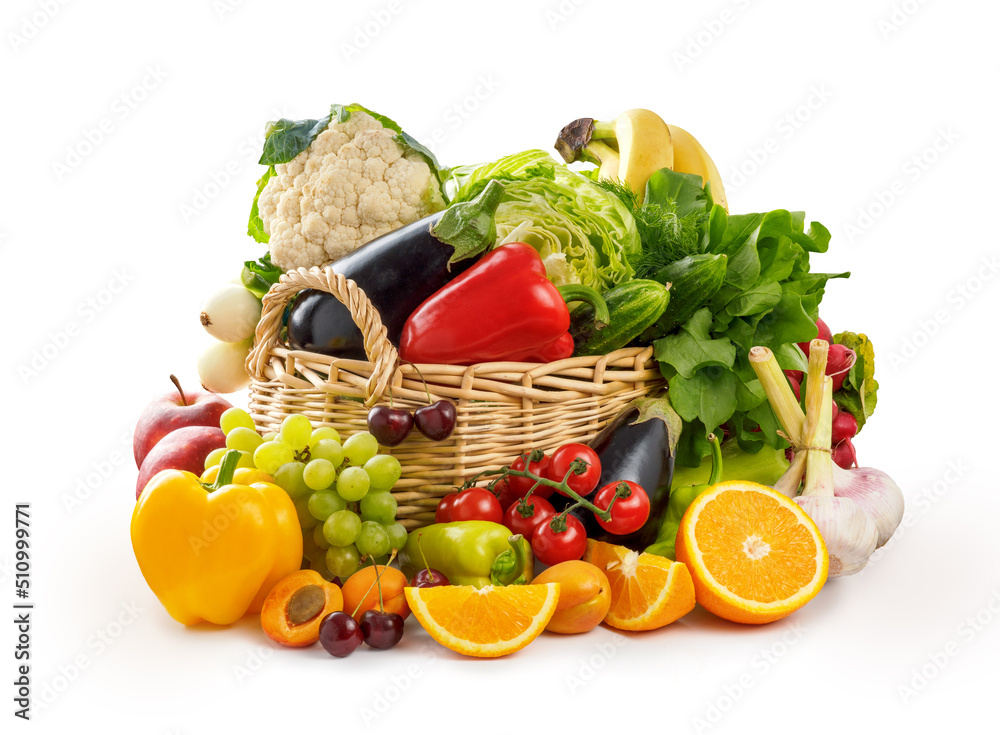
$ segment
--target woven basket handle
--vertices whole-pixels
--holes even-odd
[[[363,336],[365,352],[373,366],[372,372],[365,386],[365,406],[372,406],[379,400],[391,378],[397,364],[397,350],[388,339],[386,327],[382,323],[379,313],[355,282],[327,268],[312,267],[308,270],[304,268],[289,271],[281,276],[279,282],[273,285],[263,299],[262,315],[256,329],[254,346],[247,360],[247,369],[256,380],[265,381],[264,371],[269,363],[271,351],[279,345],[284,311],[295,294],[306,289],[314,289],[330,293],[346,306]]]

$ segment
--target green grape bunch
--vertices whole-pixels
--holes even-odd
[[[380,454],[377,440],[368,431],[358,432],[343,440],[337,430],[328,426],[313,428],[307,416],[296,414],[286,417],[276,432],[259,435],[250,415],[240,408],[231,408],[221,415],[220,426],[226,435],[226,448],[241,451],[240,466],[256,468],[272,476],[276,484],[285,490],[294,503],[303,535],[304,562],[327,579],[346,579],[364,564],[381,560],[393,549],[401,549],[407,538],[406,528],[396,521],[397,502],[391,491],[401,477],[402,467],[394,455]],[[224,450],[217,450],[206,458],[206,468],[220,463]]]

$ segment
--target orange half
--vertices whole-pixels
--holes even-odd
[[[506,655],[524,648],[542,632],[555,612],[559,596],[559,583],[538,585],[515,585],[503,587],[446,586],[427,588],[406,587],[404,592],[412,614],[437,642],[452,650],[465,655],[488,658]]]
[[[666,626],[691,611],[695,605],[695,591],[690,573],[684,564],[651,554],[636,552],[625,547],[589,540],[584,559],[604,571],[610,583],[611,606],[604,622],[615,628],[632,631],[644,631]]]
[[[691,570],[698,603],[716,615],[735,622],[754,624],[770,622],[784,617],[802,607],[817,594],[827,579],[829,564],[827,549],[816,525],[798,505],[771,488],[751,482],[734,481],[717,484],[697,497],[684,514],[677,533],[676,556]]]

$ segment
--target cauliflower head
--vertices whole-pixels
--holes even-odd
[[[273,262],[284,270],[321,265],[340,258],[373,239],[443,208],[444,202],[437,179],[424,159],[398,142],[396,134],[366,112],[353,112],[345,122],[331,124],[290,162],[274,165],[274,174],[259,194],[258,207]]]

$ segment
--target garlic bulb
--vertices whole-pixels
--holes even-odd
[[[840,498],[851,499],[871,518],[878,531],[877,549],[887,542],[901,522],[904,511],[904,497],[899,487],[886,473],[874,468],[857,468],[845,470],[833,465],[835,495]]]
[[[801,496],[794,499],[817,525],[827,546],[829,557],[829,577],[852,575],[864,568],[875,549],[880,534],[875,523],[856,501],[850,499],[820,495]]]
[[[864,567],[874,550],[886,543],[901,521],[904,502],[900,488],[882,471],[870,468],[842,469],[833,463],[830,451],[832,384],[825,374],[829,345],[823,339],[810,342],[805,413],[801,410],[771,351],[762,347],[752,347],[749,358],[772,407],[785,429],[787,438],[797,451],[790,467],[774,486],[776,490],[794,499],[817,524],[827,544],[830,561],[829,577],[855,573]],[[802,495],[798,497],[800,483]]]

